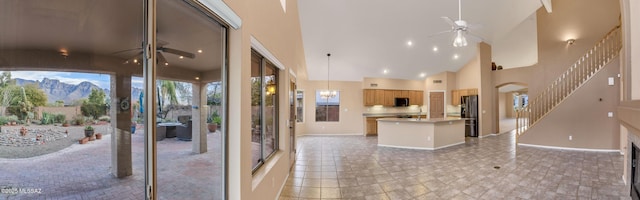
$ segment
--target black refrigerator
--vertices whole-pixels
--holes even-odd
[[[465,137],[478,137],[478,95],[474,95],[470,96],[461,96],[461,118],[468,118],[465,121]]]

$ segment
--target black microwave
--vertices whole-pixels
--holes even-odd
[[[409,106],[409,98],[395,98],[395,105],[393,106],[400,107],[404,107]]]

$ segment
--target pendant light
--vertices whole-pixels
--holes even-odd
[[[327,55],[328,62],[327,66],[327,90],[321,91],[320,92],[320,97],[326,99],[334,98],[337,94],[337,91],[333,90],[330,90],[329,84],[330,80],[330,58],[331,54],[329,52]]]

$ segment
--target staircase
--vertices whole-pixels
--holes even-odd
[[[528,105],[516,111],[516,140],[530,128],[536,125],[542,119],[595,75],[614,58],[618,55],[622,46],[622,40],[620,26],[617,26],[604,36],[595,46],[590,49],[545,89],[542,90],[539,95],[532,99],[530,97]]]

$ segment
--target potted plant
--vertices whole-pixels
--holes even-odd
[[[207,118],[207,123],[208,123],[207,127],[209,132],[215,132],[217,129],[218,125],[219,124],[215,122],[215,118],[219,116],[217,112],[213,112],[210,117]]]
[[[217,116],[213,118],[213,123],[216,124],[218,128],[222,128],[221,127],[222,118],[219,116]]]
[[[85,126],[84,130],[85,136],[90,138],[93,137],[94,133],[94,128],[92,126],[88,125],[89,126]]]

